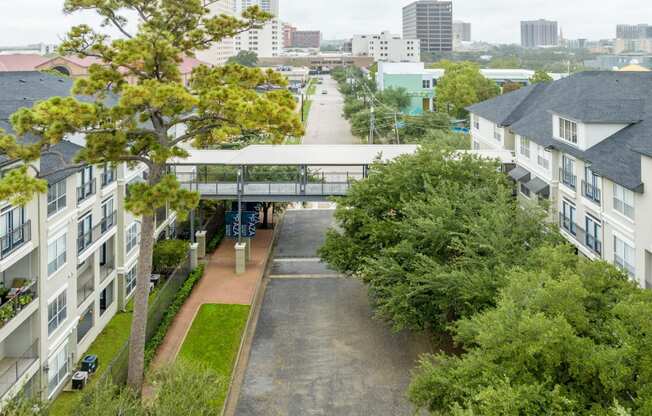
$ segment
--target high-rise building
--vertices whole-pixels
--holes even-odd
[[[471,42],[471,23],[459,21],[453,21],[453,30],[454,40],[464,42]]]
[[[418,39],[403,39],[397,35],[392,35],[389,31],[385,31],[378,35],[354,35],[352,42],[352,54],[355,56],[373,56],[375,62],[420,62],[420,47]]]
[[[292,47],[292,41],[293,35],[297,30],[297,28],[287,23],[283,23],[282,27],[283,33],[283,46],[284,48],[288,48]]]
[[[292,35],[291,47],[296,48],[315,48],[319,49],[321,44],[322,36],[320,31],[308,31],[296,30]]]
[[[639,24],[635,25],[627,24],[618,24],[616,31],[617,31],[616,38],[619,39],[636,39],[647,38],[652,37],[652,26],[645,24]]]
[[[558,23],[555,21],[550,21],[543,19],[531,21],[521,21],[521,46],[528,48],[559,46],[559,34]]]
[[[235,51],[234,39],[230,38],[212,44],[210,48],[206,50],[197,52],[197,58],[207,63],[214,65],[222,65],[226,63],[230,57],[234,56],[236,52]],[[218,0],[209,6],[212,15],[222,15],[235,16],[235,0]]]
[[[255,52],[260,57],[274,57],[279,56],[282,49],[283,42],[282,35],[282,23],[275,18],[267,23],[261,29],[253,29],[235,36],[235,53],[242,51],[248,51]]]
[[[239,0],[239,7],[238,11],[241,12],[246,9],[253,6],[258,5],[262,10],[272,14],[278,17],[279,13],[279,0]]]
[[[627,25],[629,24],[621,24],[617,26],[615,47],[614,52],[618,54],[628,52],[637,52],[652,53],[652,26],[647,24]]]
[[[445,51],[452,51],[453,47],[453,42],[452,1],[428,0],[417,0],[403,8],[403,39],[418,39],[420,42],[421,54]]]

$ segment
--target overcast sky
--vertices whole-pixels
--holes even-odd
[[[652,23],[652,6],[649,0],[455,0],[454,5],[454,18],[472,23],[474,40],[505,43],[517,43],[520,39],[520,19],[546,18],[559,21],[566,38],[584,38],[595,39],[615,37],[615,27],[617,23]],[[370,33],[388,29],[398,34],[402,32],[402,7],[412,0],[281,0],[281,18],[303,29],[322,30],[326,39],[350,37],[353,33]],[[64,0],[0,0],[0,13],[3,22],[0,26],[0,45],[14,45],[39,42],[56,43],[71,25],[81,23],[97,24],[98,20],[88,13],[65,17],[61,11]]]

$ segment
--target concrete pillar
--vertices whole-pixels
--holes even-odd
[[[206,257],[206,252],[207,240],[206,242],[207,232],[205,231],[198,231],[196,234],[196,242],[198,245],[198,258],[202,259]]]
[[[236,275],[240,275],[245,273],[246,269],[246,243],[236,243],[235,247]]]
[[[251,260],[251,238],[247,238],[245,239],[244,240],[244,244],[246,245],[245,250],[245,261],[248,262]]]
[[[197,243],[193,243],[190,247],[190,268],[193,270],[198,267],[199,263],[198,262],[198,245]]]

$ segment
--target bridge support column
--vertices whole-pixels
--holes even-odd
[[[241,275],[245,273],[246,269],[246,243],[236,243],[235,248],[235,257],[236,263],[235,268],[236,275]]]
[[[190,247],[190,268],[193,270],[197,268],[199,264],[198,259],[198,245],[197,243],[193,243]]]

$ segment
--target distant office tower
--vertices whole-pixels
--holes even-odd
[[[283,28],[282,26],[283,34],[283,46],[284,48],[288,48],[292,47],[292,43],[293,35],[297,30],[297,28],[287,23],[283,23]]]
[[[295,30],[292,35],[292,40],[291,44],[293,48],[320,48],[322,36],[320,31],[309,31]]]
[[[453,31],[454,39],[459,41],[466,42],[471,42],[471,23],[459,21],[453,21]]]
[[[647,38],[652,37],[652,26],[645,24],[630,25],[628,24],[618,24],[617,27],[617,33],[616,38],[621,39],[636,39]]]
[[[207,50],[197,52],[197,58],[212,65],[222,65],[226,63],[228,59],[236,54],[235,50],[234,39],[232,38],[228,38],[214,44]],[[235,0],[220,0],[208,6],[212,15],[224,15],[235,16]]]
[[[555,46],[559,46],[559,36],[558,23],[555,21],[542,20],[526,21],[521,21],[521,46],[528,48]]]
[[[445,51],[452,51],[453,47],[453,42],[452,1],[426,0],[418,0],[408,5],[403,8],[403,39],[416,39],[420,40],[421,54]]]
[[[240,7],[238,11],[241,12],[251,6],[258,5],[262,10],[273,14],[273,15],[278,17],[279,13],[279,0],[240,0],[239,8]]]
[[[622,24],[617,26],[617,36],[615,44],[614,52],[618,54],[628,52],[637,52],[652,53],[652,26],[647,24],[628,25]]]

